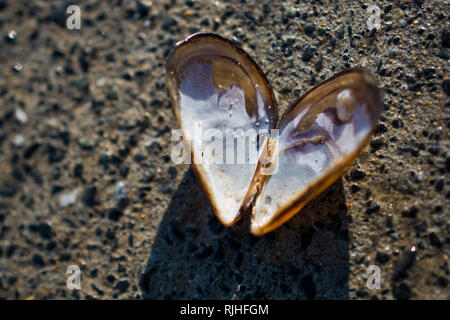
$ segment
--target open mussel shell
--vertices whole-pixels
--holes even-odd
[[[318,85],[296,101],[280,121],[279,127],[278,150],[273,152],[273,160],[279,168],[275,174],[266,177],[252,209],[251,232],[256,235],[262,235],[276,228],[296,214],[303,206],[329,186],[342,174],[345,169],[358,155],[368,140],[379,118],[381,110],[381,101],[376,79],[370,73],[356,70],[341,73]]]
[[[254,163],[250,163],[247,153],[244,162],[228,161],[230,157],[235,158],[230,152],[237,151],[237,146],[220,148],[226,144],[227,130],[239,130],[235,134],[246,134],[248,130],[256,132],[262,129],[270,130],[276,122],[275,98],[271,86],[258,66],[247,54],[232,42],[218,35],[209,33],[200,33],[191,36],[177,44],[168,59],[166,81],[170,98],[178,124],[184,130],[184,138],[187,143],[191,142],[191,160],[195,171],[212,205],[214,211],[221,222],[226,225],[231,225],[239,218],[240,210],[252,179],[259,156],[257,153]],[[224,141],[218,141],[220,135]],[[248,139],[257,140],[254,136]],[[209,147],[214,143],[215,148]]]

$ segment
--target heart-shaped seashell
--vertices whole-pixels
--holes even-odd
[[[376,79],[366,71],[352,70],[341,73],[316,86],[296,101],[277,124],[277,110],[273,91],[268,81],[256,63],[241,49],[232,42],[213,33],[201,33],[193,35],[178,43],[168,59],[167,68],[167,87],[178,124],[183,130],[183,141],[188,147],[189,159],[212,205],[213,210],[221,222],[228,226],[236,222],[244,212],[251,211],[251,232],[256,235],[262,235],[276,228],[293,216],[307,203],[335,181],[357,156],[368,141],[380,115],[381,101]]]

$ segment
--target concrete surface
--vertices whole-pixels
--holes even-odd
[[[449,174],[449,49],[450,45],[449,2],[441,0],[389,1],[279,1],[268,0],[216,1],[98,1],[0,1],[0,297],[8,299],[142,299],[449,299]],[[197,31],[214,31],[237,42],[261,65],[278,94],[280,115],[291,101],[322,80],[351,67],[364,67],[376,74],[383,88],[384,111],[371,144],[335,184],[304,208],[300,214],[274,232],[260,238],[249,236],[247,219],[228,229],[218,223],[189,166],[174,166],[170,161],[170,129],[176,126],[165,87],[165,60],[174,43]],[[76,2],[81,8],[81,30],[66,29],[67,6]],[[381,289],[368,289],[364,275],[371,264],[381,267]],[[81,291],[66,288],[67,269],[71,264],[81,267]],[[380,30],[368,30],[369,5],[376,5],[381,9]]]

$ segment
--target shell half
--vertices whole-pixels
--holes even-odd
[[[354,160],[368,141],[380,115],[381,101],[375,78],[367,72],[356,70],[341,73],[312,89],[299,99],[283,117],[279,125],[279,136],[276,147],[272,150],[274,166],[278,167],[277,173],[266,177],[263,185],[252,210],[251,233],[258,235],[266,233],[276,228],[300,211],[303,206],[333,183]]]
[[[259,154],[245,154],[244,160],[236,159],[238,152],[237,135],[268,130],[276,122],[275,101],[272,88],[257,64],[243,51],[232,42],[215,34],[202,33],[193,35],[177,44],[168,61],[167,68],[167,86],[176,118],[180,127],[185,130],[184,137],[191,147],[191,159],[196,173],[211,202],[214,212],[223,224],[231,225],[240,217],[240,210],[254,173]],[[246,139],[253,143],[259,141],[258,137],[251,136]],[[234,147],[226,147],[226,141],[230,143],[233,138]],[[213,135],[215,140],[209,141]],[[236,161],[226,161],[232,158]]]

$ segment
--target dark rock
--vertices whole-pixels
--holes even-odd
[[[41,237],[45,239],[51,239],[52,237],[52,228],[48,223],[44,222],[38,225],[38,231]]]
[[[56,195],[57,194],[63,190],[64,190],[64,187],[60,185],[53,185],[52,188],[51,193],[52,195]]]
[[[415,263],[416,252],[414,247],[409,250],[404,252],[403,252],[402,256],[396,261],[394,268],[392,279],[395,281],[403,277],[406,277],[406,271]]]
[[[116,61],[114,52],[110,52],[106,54],[105,55],[105,60],[108,62],[114,62]]]
[[[13,276],[8,277],[8,285],[13,286],[17,281],[18,280],[17,276],[13,275]]]
[[[116,279],[114,275],[110,274],[106,276],[106,280],[110,283],[114,283]]]
[[[106,232],[105,231],[105,235],[106,239],[111,240],[115,239],[115,234],[114,230],[113,230],[109,228],[108,228]]]
[[[436,78],[436,70],[433,68],[425,68],[423,71],[424,76],[426,80],[430,80],[431,79]]]
[[[45,263],[43,257],[39,254],[34,254],[32,258],[32,261],[36,266],[41,267],[45,265]]]
[[[375,134],[378,134],[385,133],[389,130],[388,129],[385,124],[381,123],[379,125],[378,123],[375,129]]]
[[[358,186],[359,185],[353,184],[351,187],[351,191],[353,194],[356,193],[362,189]]]
[[[195,5],[196,1],[194,0],[186,0],[185,4],[189,7],[193,7]]]
[[[441,47],[438,52],[437,56],[445,60],[449,60],[450,58],[450,56],[448,52],[447,48]]]
[[[84,150],[88,151],[93,150],[95,146],[95,142],[90,138],[85,136],[78,138],[78,143],[82,150]]]
[[[97,190],[96,186],[92,186],[86,188],[83,193],[82,198],[81,198],[84,204],[90,207],[94,206],[96,202],[95,199]]]
[[[402,122],[398,119],[394,119],[392,122],[392,126],[397,129],[398,128],[402,125]]]
[[[440,150],[440,146],[437,144],[433,144],[428,150],[431,154],[436,156],[437,155],[439,154]]]
[[[0,195],[6,197],[12,197],[16,195],[19,190],[19,188],[17,184],[5,183],[0,186]]]
[[[172,179],[176,177],[177,175],[177,170],[174,166],[170,166],[168,169],[168,173]]]
[[[366,298],[368,295],[367,291],[362,288],[359,288],[356,292],[356,296],[359,298]]]
[[[443,189],[445,184],[444,179],[439,179],[436,183],[434,187],[436,188],[434,189],[438,192],[441,192]]]
[[[417,233],[423,233],[427,231],[427,226],[425,221],[416,221],[412,224]]]
[[[118,264],[118,269],[117,269],[119,273],[125,273],[126,271],[125,265],[124,267],[122,264]]]
[[[151,9],[151,2],[147,1],[138,0],[137,3],[137,10],[141,18],[145,18],[149,13]]]
[[[119,168],[119,172],[122,177],[126,178],[128,174],[129,170],[129,164],[125,163],[123,163]]]
[[[442,87],[444,91],[447,95],[450,95],[450,80],[448,79],[446,80],[444,80],[442,84]]]
[[[380,207],[380,205],[378,203],[370,201],[367,209],[366,210],[366,214],[370,214],[369,215],[378,211],[379,211]]]
[[[448,286],[449,280],[442,276],[438,277],[438,282],[441,287],[446,288]]]
[[[161,28],[166,31],[169,31],[170,29],[178,24],[177,20],[171,17],[166,17],[162,24]]]
[[[65,156],[65,150],[57,148],[50,144],[49,144],[47,148],[48,156],[48,161],[50,164],[59,162],[63,160]]]
[[[443,30],[441,34],[441,42],[443,47],[449,48],[450,46],[450,31],[448,30]]]
[[[59,261],[69,261],[71,258],[71,254],[68,252],[64,252],[66,253],[62,253],[59,257]]]
[[[14,244],[9,244],[6,248],[5,254],[7,258],[10,258],[16,251],[19,248],[18,245]]]
[[[412,146],[406,145],[401,145],[397,147],[397,150],[401,153],[411,153],[413,156],[417,157],[419,154],[419,150],[416,148]]]
[[[153,155],[159,155],[161,153],[162,149],[162,147],[160,143],[156,141],[155,141],[146,147],[147,152]]]
[[[113,88],[112,88],[107,92],[106,97],[106,99],[110,101],[115,101],[119,100],[119,94],[117,90]]]
[[[369,38],[374,36],[377,30],[378,29],[374,28],[372,29],[367,33],[367,37],[369,37]]]
[[[110,219],[112,221],[118,221],[122,215],[122,212],[116,208],[115,207],[108,209],[108,219]]]
[[[429,238],[431,245],[439,248],[442,247],[442,243],[441,241],[435,232],[433,232],[429,234]]]
[[[81,163],[77,163],[77,165],[76,163],[73,169],[73,173],[74,177],[81,178],[83,173],[83,165]]]
[[[120,293],[122,293],[126,292],[130,284],[128,280],[124,279],[125,280],[119,280],[116,284],[115,289],[119,290]]]
[[[409,209],[407,209],[401,214],[405,217],[410,218],[416,218],[419,210],[418,210],[417,206],[413,206]]]
[[[92,289],[96,291],[97,293],[98,294],[102,296],[103,294],[104,296],[104,291],[99,288],[93,283],[91,283],[91,285]]]
[[[413,82],[408,84],[408,89],[411,91],[416,92],[420,90],[422,88],[423,84],[422,82]]]
[[[128,142],[129,146],[134,147],[138,144],[139,137],[137,136],[139,135],[133,134],[129,136]]]
[[[129,81],[133,80],[133,76],[131,72],[129,71],[128,71],[123,74],[122,75],[122,79],[127,80],[125,81]]]
[[[62,131],[58,133],[58,138],[63,142],[65,146],[68,146],[70,142],[70,132],[68,131]],[[54,107],[55,109],[55,106]]]
[[[383,264],[390,260],[390,256],[389,254],[384,252],[378,251],[375,258],[378,262]]]
[[[302,60],[305,62],[309,62],[314,55],[314,52],[312,48],[310,47],[306,47],[304,50],[302,57]]]
[[[57,245],[56,241],[52,241],[54,240],[50,241],[49,241],[46,246],[46,250],[49,251],[51,251],[55,249]]]
[[[27,159],[31,158],[32,156],[37,150],[40,146],[40,144],[38,143],[33,143],[24,150],[23,155],[24,158]]]
[[[322,68],[323,64],[323,57],[321,56],[319,56],[319,58],[315,66],[315,70],[316,72],[320,72]]]
[[[207,18],[205,18],[201,20],[200,25],[205,26],[209,26],[210,24],[209,19]]]
[[[23,182],[25,179],[21,171],[18,167],[14,166],[12,170],[12,173],[11,173],[14,178],[18,181]]]
[[[352,180],[355,181],[362,180],[366,175],[366,174],[363,170],[357,169],[353,169],[350,174]]]
[[[370,145],[374,150],[378,150],[382,148],[385,144],[386,143],[384,139],[385,138],[375,138],[371,140]]]
[[[43,179],[41,173],[39,172],[37,167],[34,167],[29,173],[30,175],[33,179],[36,184],[41,186],[43,183]]]
[[[305,26],[304,30],[306,35],[310,37],[313,37],[316,29],[316,25],[314,24],[309,24]]]
[[[405,283],[402,283],[397,286],[394,287],[393,292],[394,298],[398,300],[406,300],[410,299],[411,293],[411,291],[409,285]]]

